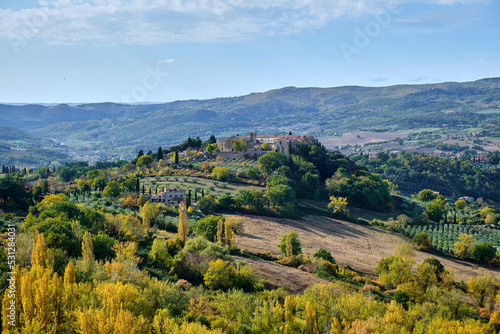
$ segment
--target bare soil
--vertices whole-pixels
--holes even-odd
[[[248,267],[252,269],[252,271],[258,275],[265,284],[274,287],[282,287],[286,290],[292,293],[301,293],[308,287],[317,284],[325,284],[329,282],[310,273],[294,268],[285,266],[275,263],[257,259],[253,259],[237,256],[232,256],[236,260],[244,261]]]
[[[238,216],[244,223],[244,234],[236,236],[236,243],[239,248],[247,249],[253,252],[263,252],[267,251],[278,256],[279,252],[278,245],[283,235],[293,231],[297,232],[302,245],[302,252],[311,256],[320,248],[324,248],[332,254],[338,264],[344,265],[369,274],[375,274],[375,269],[379,260],[392,254],[397,245],[408,242],[402,238],[386,231],[372,226],[356,224],[326,217],[314,216],[306,216],[297,220],[252,216]],[[499,269],[492,270],[475,264],[435,255],[416,250],[416,265],[420,264],[425,258],[436,258],[454,274],[455,280],[467,280],[470,276],[478,274],[500,276]],[[273,264],[280,267],[272,267],[266,262],[259,264],[244,259],[252,267],[258,268],[262,272],[268,272],[272,276],[279,275],[285,267]],[[297,276],[298,281],[303,279]],[[296,279],[290,277],[286,279]]]

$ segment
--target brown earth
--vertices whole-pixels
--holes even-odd
[[[253,252],[262,252],[267,251],[279,255],[278,245],[283,235],[292,231],[296,231],[302,244],[302,252],[312,256],[320,247],[324,248],[332,254],[338,264],[344,265],[366,273],[375,274],[375,268],[381,258],[390,256],[398,244],[408,242],[400,237],[373,226],[361,225],[326,217],[314,216],[306,216],[297,220],[252,216],[238,216],[244,223],[244,234],[236,236],[236,243],[239,248],[247,249]],[[479,274],[500,276],[499,269],[493,270],[470,263],[417,251],[415,258],[418,266],[425,258],[436,258],[454,274],[455,280],[467,280],[470,276]],[[258,268],[258,272],[267,273],[272,276],[279,276],[284,267],[277,264],[262,261],[262,263],[251,261],[245,258],[244,261],[249,262],[250,267]],[[302,278],[297,276],[286,278],[300,281]],[[305,280],[312,280],[315,276],[311,276]]]
[[[242,261],[257,274],[264,283],[273,287],[282,287],[286,290],[293,293],[300,293],[308,287],[317,284],[325,284],[329,282],[310,273],[294,268],[285,266],[275,263],[257,259],[253,259],[237,256],[231,256],[236,260]]]

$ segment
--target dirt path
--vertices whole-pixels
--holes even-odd
[[[390,256],[398,244],[406,242],[402,238],[375,227],[356,224],[320,216],[307,216],[300,220],[295,220],[250,216],[239,216],[244,222],[245,234],[236,236],[236,244],[241,248],[248,249],[255,252],[261,252],[268,251],[274,254],[279,254],[278,244],[282,236],[292,231],[297,231],[302,244],[302,250],[305,254],[312,255],[321,247],[331,252],[337,263],[349,266],[357,270],[373,274],[378,262],[381,258]],[[478,265],[416,251],[416,263],[420,264],[425,258],[436,258],[446,267],[453,272],[455,280],[466,280],[472,275],[482,274],[500,276],[500,270],[491,271]]]

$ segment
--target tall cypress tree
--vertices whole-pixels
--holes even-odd
[[[138,177],[136,177],[136,192],[139,193],[140,189],[140,181]]]
[[[217,142],[216,139],[215,135],[212,134],[207,141],[207,144],[213,144]]]
[[[163,159],[163,153],[161,145],[158,149],[157,156],[158,161],[162,159]]]
[[[191,206],[191,190],[188,190],[188,192],[186,200],[186,205],[187,207]]]
[[[178,164],[179,162],[179,152],[177,149],[175,152],[175,164]]]
[[[144,153],[142,149],[138,152],[137,158],[139,158],[139,157],[144,155]]]

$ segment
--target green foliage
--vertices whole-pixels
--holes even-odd
[[[258,178],[260,176],[261,172],[261,170],[259,168],[255,167],[250,167],[246,172],[247,176],[251,179],[253,180]]]
[[[412,241],[416,246],[419,250],[427,251],[432,248],[432,244],[431,239],[430,239],[428,234],[424,232],[423,232],[416,234]]]
[[[486,264],[491,262],[495,257],[497,252],[496,253],[496,248],[490,243],[477,243],[476,245],[475,243],[472,253],[472,258],[476,261],[480,263]]]
[[[140,167],[144,165],[146,166],[149,165],[152,161],[153,163],[153,158],[149,155],[141,155],[137,160],[136,164],[139,168]]]
[[[293,181],[287,177],[286,176],[278,175],[271,175],[267,177],[266,182],[266,186],[268,190],[272,187],[279,185],[282,185],[293,186]]]
[[[295,255],[299,255],[302,251],[301,247],[301,243],[298,236],[297,232],[293,231],[292,231],[287,234],[282,236],[280,243],[278,246],[283,257],[290,257]]]
[[[419,201],[424,202],[429,202],[437,198],[438,194],[434,193],[432,190],[428,189],[424,189],[419,192],[417,197]]]
[[[320,258],[325,260],[333,264],[335,263],[335,260],[330,252],[323,248],[319,248],[313,256],[317,258]]]
[[[217,233],[217,225],[219,221],[220,220],[224,218],[221,216],[215,216],[211,215],[201,219],[196,222],[194,228],[196,235],[201,236],[205,238],[210,241],[214,241]]]
[[[397,184],[401,191],[416,193],[420,191],[432,189],[446,196],[460,197],[465,194],[476,198],[483,197],[496,201],[500,201],[500,168],[489,168],[483,165],[475,164],[468,158],[464,159],[450,159],[413,152],[411,153],[400,153],[386,161],[375,159],[370,159],[365,155],[355,159],[362,165],[374,172],[383,173],[390,182]],[[425,200],[432,200],[433,195],[426,191],[429,196]]]
[[[392,298],[395,302],[399,304],[406,310],[408,310],[410,299],[409,295],[405,292],[401,290],[399,290],[395,292]]]
[[[243,138],[239,139],[235,139],[232,147],[233,151],[245,151],[249,149],[249,147],[245,139]]]
[[[332,177],[326,180],[326,187],[330,196],[341,197],[346,197],[348,201],[351,205],[378,211],[384,211],[390,202],[390,194],[388,184],[384,182],[378,175],[360,170],[354,175],[349,175],[345,169],[340,168]]]
[[[445,214],[446,212],[446,201],[440,197],[436,197],[436,198],[432,200],[427,204],[426,209],[430,219],[431,219],[437,222],[441,220]]]
[[[231,170],[225,167],[215,167],[212,171],[211,176],[215,179],[222,181],[228,181],[231,177]]]
[[[262,170],[266,173],[269,174],[281,167],[285,165],[287,161],[287,157],[285,154],[278,152],[273,151],[268,153],[267,153],[258,158],[258,162],[261,170]]]
[[[201,198],[197,201],[197,208],[204,214],[210,214],[214,212],[216,208],[216,204],[214,200],[211,196],[208,195]]]
[[[103,195],[106,197],[111,198],[116,198],[121,194],[122,190],[118,182],[114,181],[109,181],[103,191]]]

